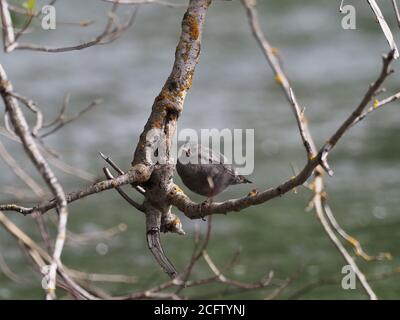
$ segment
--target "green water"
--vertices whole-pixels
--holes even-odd
[[[98,150],[109,154],[124,168],[128,168],[137,140],[154,100],[170,71],[184,9],[171,9],[150,5],[141,8],[133,28],[114,43],[77,52],[54,55],[41,53],[21,52],[1,56],[1,60],[18,92],[32,98],[41,105],[50,119],[58,113],[64,92],[72,93],[71,112],[77,111],[94,98],[101,97],[106,101],[94,111],[47,139],[47,143],[63,154],[66,162],[101,177],[103,163],[97,154]],[[274,186],[292,175],[291,162],[301,169],[305,157],[293,116],[261,52],[250,33],[244,10],[238,1],[215,1],[209,12],[204,33],[201,58],[178,128],[255,128],[255,172],[251,177],[258,189]],[[361,1],[355,3],[357,11],[357,30],[343,30],[340,23],[342,16],[337,12],[338,1],[267,1],[259,0],[259,14],[262,25],[272,45],[279,48],[285,68],[302,106],[306,106],[306,111],[316,143],[320,146],[358,104],[363,94],[380,70],[380,55],[389,50],[367,4]],[[238,213],[215,217],[209,253],[217,265],[223,266],[240,247],[241,253],[237,265],[227,274],[234,279],[255,282],[271,270],[280,280],[296,275],[292,284],[280,295],[282,299],[290,297],[304,286],[322,279],[335,279],[330,286],[321,286],[300,296],[305,299],[366,299],[359,285],[356,290],[343,290],[340,285],[341,272],[344,262],[321,228],[314,213],[304,211],[312,194],[304,188],[283,197]],[[387,250],[393,255],[393,260],[367,263],[357,258],[360,268],[368,275],[387,272],[399,266],[400,215],[399,208],[400,176],[400,117],[397,102],[371,116],[349,132],[330,156],[330,163],[335,171],[334,178],[327,178],[329,201],[337,219],[348,232],[360,240],[365,250],[372,254]],[[167,280],[154,261],[146,246],[143,214],[137,212],[111,190],[70,205],[69,229],[76,233],[98,231],[123,223],[127,223],[128,231],[108,240],[99,240],[76,246],[66,245],[63,262],[70,267],[89,272],[119,273],[138,276],[138,283],[127,285],[106,285],[102,287],[117,295],[137,291]],[[57,1],[59,21],[97,19],[94,25],[83,30],[69,26],[61,26],[55,31],[43,31],[26,36],[28,40],[55,45],[63,45],[90,38],[103,28],[101,17],[107,6],[98,1],[69,1]],[[0,228],[0,250],[12,270],[30,281],[20,284],[13,282],[0,273],[0,298],[43,298],[39,275],[33,272],[15,241]],[[193,245],[193,237],[196,223],[204,230],[206,222],[189,220],[181,215],[187,236],[163,235],[165,250],[180,271],[188,261]],[[211,285],[184,291],[189,297],[226,298],[265,298],[274,288],[242,293],[231,292],[221,285]],[[400,296],[400,277],[370,282],[380,299],[394,299]],[[33,218],[10,214],[10,218],[35,239],[39,239]],[[86,182],[54,170],[69,192],[83,187]],[[2,141],[29,172],[35,172],[24,158],[20,146],[1,137]],[[24,188],[1,162],[2,184]],[[241,196],[249,191],[248,186],[237,186],[218,196],[218,200]],[[390,1],[382,1],[383,12],[398,35]],[[398,91],[399,75],[393,75],[387,83],[387,95]],[[194,277],[200,278],[211,274],[202,262],[195,270]],[[96,249],[100,242],[108,247],[107,253],[102,255]],[[7,201],[11,195],[1,194],[2,201]]]

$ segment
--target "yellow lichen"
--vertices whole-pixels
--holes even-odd
[[[379,105],[380,101],[377,99],[375,99],[373,103],[373,107],[374,109],[378,107],[379,107]]]
[[[186,90],[190,89],[192,86],[192,80],[193,74],[191,73],[189,73],[187,81]]]
[[[149,167],[143,164],[139,163],[130,168],[129,170],[131,174],[137,177],[137,178],[136,182],[139,184],[147,181],[150,177],[151,172],[149,169]]]
[[[392,254],[389,252],[384,252],[383,255],[384,258],[388,260],[392,260],[393,258]]]
[[[177,185],[174,186],[174,191],[178,193],[183,193],[183,190]]]
[[[347,241],[352,245],[356,247],[357,246],[359,246],[359,241],[354,238],[355,237],[348,236]]]
[[[283,83],[282,77],[281,74],[277,73],[275,76],[275,81],[280,85],[284,84]]]
[[[177,217],[175,217],[175,218],[172,222],[171,224],[175,227],[180,225],[181,223],[180,219]]]

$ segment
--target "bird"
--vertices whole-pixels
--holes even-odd
[[[215,196],[223,191],[231,185],[247,183],[253,183],[242,175],[238,174],[237,170],[231,165],[226,163],[227,161],[225,156],[202,145],[188,142],[182,148],[182,154],[177,160],[176,169],[185,186],[193,192],[211,199]]]

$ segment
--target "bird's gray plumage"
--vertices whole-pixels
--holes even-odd
[[[203,196],[212,197],[218,194],[231,185],[251,182],[243,176],[238,174],[236,169],[231,165],[226,163],[226,158],[221,154],[199,144],[188,144],[183,147],[183,152],[177,162],[176,169],[183,182],[190,190]]]

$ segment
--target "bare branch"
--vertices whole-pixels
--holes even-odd
[[[176,277],[178,273],[174,266],[165,254],[161,244],[160,237],[160,232],[161,218],[162,214],[160,210],[157,209],[148,203],[145,203],[146,225],[146,237],[148,246],[154,257],[165,273],[172,279]]]
[[[53,258],[48,255],[41,247],[19,228],[0,211],[0,225],[4,227],[11,235],[19,241],[27,248],[28,248],[28,252],[31,257],[38,266],[40,271],[41,268],[46,265],[53,262]],[[67,283],[69,288],[76,291],[77,294],[86,299],[98,299],[88,292],[74,281],[68,274],[68,268],[62,265],[62,263],[58,260],[58,267],[57,271],[64,279]]]
[[[163,141],[165,144],[166,155],[169,159],[169,152],[172,138],[176,128],[176,122],[182,111],[186,95],[192,84],[193,75],[200,56],[201,40],[201,35],[206,13],[208,8],[212,0],[201,0],[195,1],[191,0],[182,21],[182,30],[179,42],[176,49],[174,65],[171,72],[160,93],[156,98],[153,104],[151,113],[141,135],[134,154],[133,165],[140,163],[147,165],[155,165],[154,160],[150,158],[158,146],[154,141]],[[160,140],[162,132],[165,135],[165,139]],[[150,132],[155,133],[150,136]]]
[[[8,2],[5,0],[0,0],[0,13],[2,22],[4,51],[8,53],[14,50],[18,45],[19,44],[15,42],[15,37],[14,30],[12,24],[11,16],[9,11]]]
[[[400,92],[397,93],[391,96],[380,101],[376,99],[373,103],[373,105],[356,118],[351,126],[355,125],[356,124],[362,120],[368,115],[373,112],[388,104],[397,100],[400,99]]]
[[[376,295],[368,283],[364,275],[360,270],[354,260],[347,251],[342,244],[335,234],[330,225],[327,219],[324,211],[323,202],[323,197],[322,193],[323,189],[323,183],[322,179],[316,179],[314,183],[315,183],[315,195],[313,200],[315,209],[319,220],[325,231],[345,260],[352,268],[358,279],[371,300],[378,300]]]
[[[124,185],[134,183],[140,183],[148,179],[149,173],[149,168],[142,165],[138,165],[133,167],[125,174],[112,179],[101,181],[78,191],[69,193],[65,196],[68,203],[78,200],[93,194],[118,187]],[[43,213],[47,212],[47,211],[56,207],[56,201],[52,200],[46,203],[38,204],[37,206],[29,208],[25,208],[14,205],[0,205],[0,210],[7,211],[16,211],[25,214],[30,214],[36,211]]]
[[[105,155],[101,152],[99,152],[100,156],[116,171],[121,175],[125,174],[125,173],[110,157]],[[143,195],[145,195],[146,192],[144,188],[138,185],[133,185],[133,186],[137,191]]]
[[[139,204],[135,201],[123,191],[121,187],[116,187],[117,192],[130,204],[138,210],[142,212],[145,212],[145,210],[143,206]],[[111,173],[108,168],[103,168],[103,170],[105,174],[108,179],[114,179],[113,175]]]
[[[356,254],[364,259],[364,260],[369,261],[382,260],[386,258],[391,260],[391,255],[386,252],[380,253],[376,256],[372,256],[366,253],[363,249],[359,241],[355,238],[351,236],[340,226],[335,217],[331,209],[324,199],[323,203],[324,211],[326,217],[329,221],[331,225],[338,234],[349,243],[352,245]]]
[[[321,149],[323,158],[324,156],[325,158],[332,148],[336,145],[339,140],[353,124],[356,119],[361,116],[367,106],[376,94],[379,89],[388,76],[393,72],[390,68],[392,61],[393,61],[395,52],[393,51],[383,57],[383,64],[380,75],[376,81],[372,83],[358,106],[355,110],[345,121],[333,135],[329,139],[325,145]]]
[[[15,92],[10,92],[12,93],[8,93],[20,101],[25,105],[35,114],[36,114],[36,123],[32,130],[32,134],[36,137],[38,136],[38,131],[42,128],[43,124],[43,115],[40,109],[36,104],[36,103],[29,99]]]
[[[395,11],[396,17],[397,22],[399,27],[400,27],[400,14],[399,9],[397,3],[397,1],[396,0],[392,0],[392,3]]]
[[[66,125],[76,120],[96,106],[103,102],[103,100],[101,99],[97,99],[93,101],[92,101],[89,105],[80,111],[80,112],[73,116],[68,119],[64,119],[64,111],[65,113],[64,107],[59,117],[59,120],[53,124],[54,126],[52,129],[47,132],[40,135],[40,138],[44,138],[52,134],[62,128]]]
[[[306,294],[316,289],[324,286],[337,285],[341,280],[341,278],[335,277],[329,277],[325,278],[322,278],[305,285],[301,288],[290,294],[286,299],[291,300],[299,299]],[[374,274],[368,274],[368,278],[370,282],[380,280],[388,279],[400,276],[400,268],[394,268],[396,269],[385,272]]]
[[[137,5],[152,4],[156,4],[174,8],[175,7],[184,7],[186,4],[181,3],[183,4],[169,2],[161,0],[103,0],[101,1],[112,3],[117,3],[123,5]]]
[[[392,51],[393,51],[393,58],[396,59],[399,57],[399,52],[392,33],[390,29],[390,28],[385,20],[381,11],[376,1],[374,0],[367,0],[371,8],[374,13],[379,24]]]
[[[15,97],[9,93],[14,91],[11,83],[10,83],[2,66],[0,64],[0,80],[1,84],[0,88],[0,92],[16,133],[19,137],[26,153],[47,184],[56,199],[56,204],[59,215],[59,222],[57,236],[53,255],[53,259],[50,272],[49,287],[47,296],[50,300],[55,297],[55,286],[57,265],[59,264],[64,243],[66,232],[67,217],[68,213],[67,208],[67,200],[63,189],[43,156],[39,150],[31,133],[27,122],[21,110]]]
[[[42,198],[46,195],[45,191],[42,188],[32,177],[25,172],[17,162],[8,152],[1,141],[0,142],[0,155],[10,168],[12,169],[16,176],[20,178],[20,180],[24,182],[32,191],[35,194],[39,197]]]
[[[277,56],[277,49],[271,46],[264,35],[259,22],[256,7],[256,1],[250,0],[242,0],[242,3],[246,9],[250,25],[253,35],[257,41],[265,57],[273,70],[276,81],[282,88],[295,116],[302,140],[309,159],[316,155],[317,150],[313,141],[307,125],[307,119],[298,104],[294,92]]]
[[[77,245],[88,244],[86,243],[102,240],[108,240],[122,233],[127,231],[128,227],[125,223],[121,223],[105,230],[83,233],[74,233],[69,230],[67,232],[67,242]]]
[[[85,49],[97,45],[107,44],[119,38],[121,34],[132,26],[136,16],[138,8],[135,8],[129,19],[122,25],[117,22],[117,18],[115,14],[118,6],[118,1],[115,2],[108,16],[106,26],[103,32],[92,40],[76,45],[61,47],[50,47],[33,44],[15,43],[14,31],[12,24],[7,22],[7,16],[9,13],[6,0],[1,0],[1,4],[3,4],[1,13],[3,18],[3,35],[6,52],[10,52],[15,49],[22,50],[28,50],[52,53],[66,52]],[[34,13],[34,17],[40,14],[38,13]],[[26,12],[21,12],[22,14],[26,14]]]

